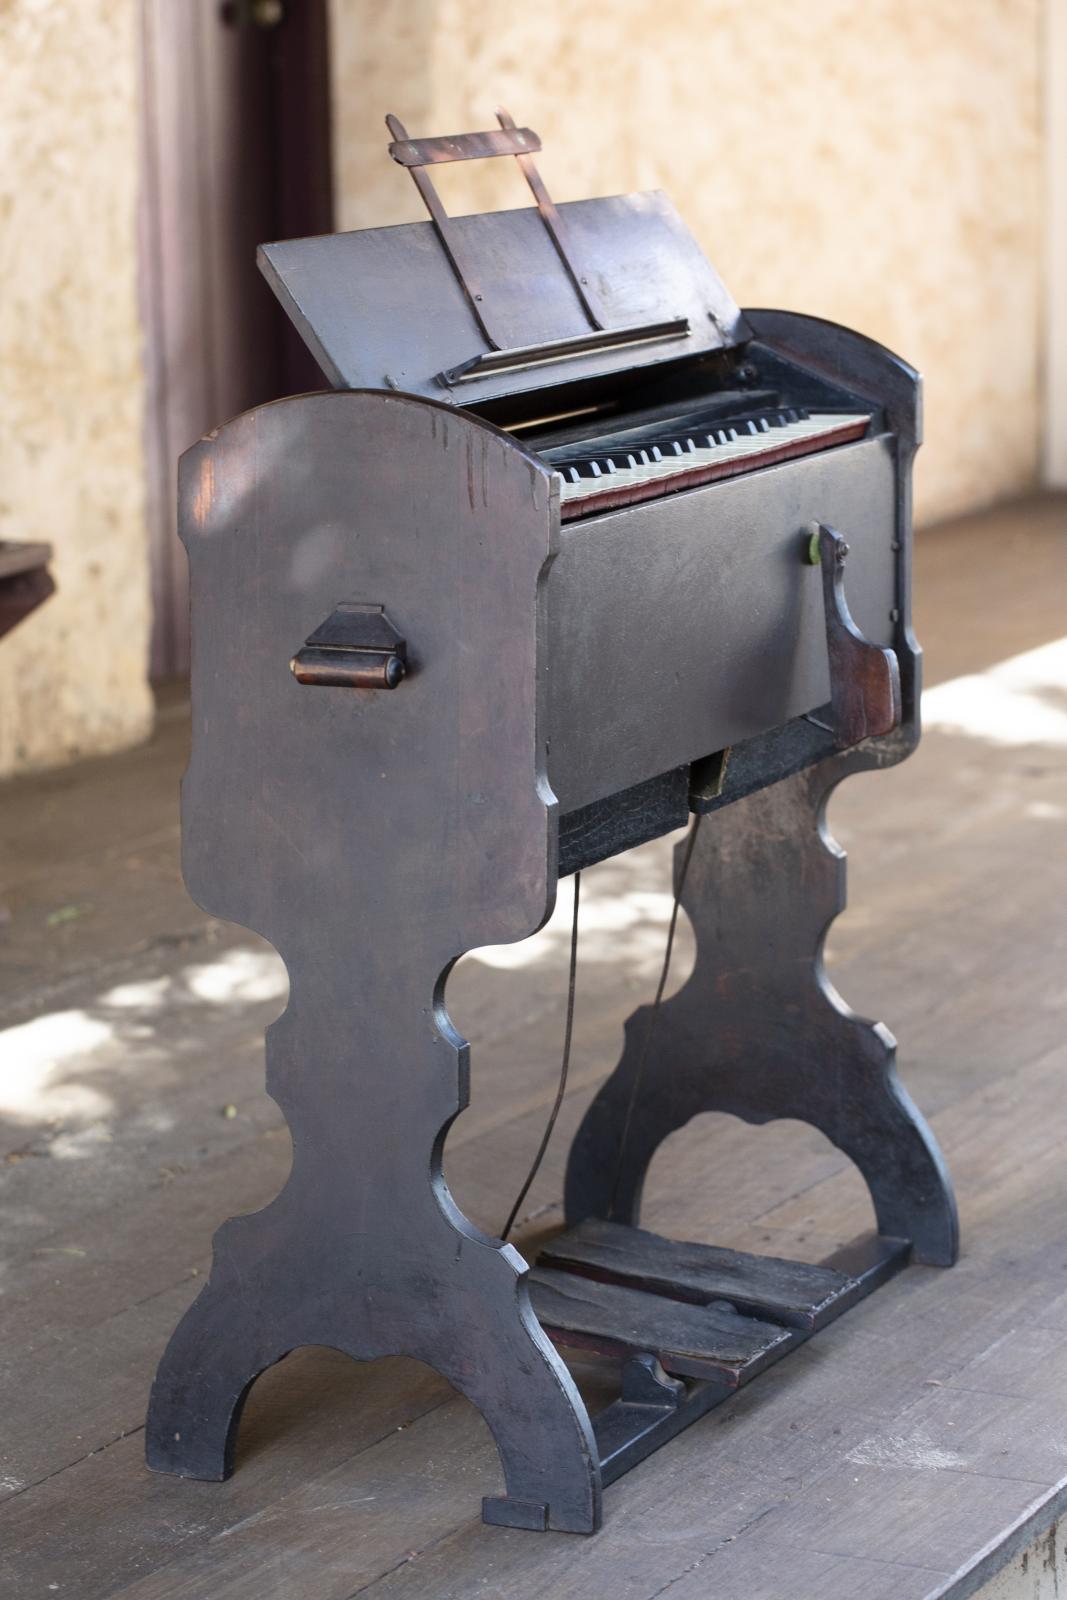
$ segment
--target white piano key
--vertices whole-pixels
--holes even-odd
[[[714,443],[698,444],[691,440],[679,441],[680,448],[672,451],[670,445],[629,452],[625,458],[629,465],[622,466],[618,457],[599,458],[615,467],[605,472],[593,460],[590,474],[563,476],[562,497],[567,500],[605,494],[631,486],[641,485],[686,473],[707,465],[721,465],[749,457],[756,458],[801,440],[810,441],[864,417],[863,413],[819,413],[775,426],[758,427],[755,422],[716,431],[706,437]]]

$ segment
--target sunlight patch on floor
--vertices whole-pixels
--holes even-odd
[[[83,1010],[70,1010],[46,1014],[0,1032],[0,1059],[4,1063],[0,1080],[0,1111],[18,1121],[35,1121],[56,1115],[99,1116],[110,1110],[111,1100],[85,1083],[56,1080],[59,1073],[76,1060],[82,1070],[91,1069],[93,1057],[115,1036],[113,1026]]]
[[[191,964],[174,974],[120,984],[106,990],[87,1008],[55,1011],[0,1031],[0,1115],[21,1125],[72,1119],[79,1122],[105,1117],[114,1110],[112,1099],[103,1089],[84,1079],[115,1069],[117,1058],[125,1058],[133,1042],[154,1039],[163,1012],[177,1009],[249,1005],[285,997],[288,985],[285,968],[274,951],[239,947],[227,951],[213,961]]]
[[[922,721],[925,730],[967,735],[999,746],[1047,745],[1067,748],[1067,638],[1062,638],[998,663],[983,672],[955,678],[927,690],[922,697]]]

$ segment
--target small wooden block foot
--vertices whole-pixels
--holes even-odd
[[[482,1519],[485,1524],[517,1528],[533,1531],[546,1531],[549,1527],[549,1507],[543,1503],[529,1502],[503,1497],[484,1497],[482,1504]],[[594,1531],[581,1529],[567,1531]]]

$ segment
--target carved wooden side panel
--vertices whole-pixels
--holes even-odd
[[[568,1167],[567,1216],[571,1226],[587,1215],[636,1222],[645,1172],[660,1141],[701,1112],[722,1110],[757,1124],[783,1117],[811,1122],[854,1161],[869,1186],[881,1233],[912,1241],[916,1260],[951,1265],[958,1248],[956,1209],[943,1161],[928,1127],[896,1076],[894,1041],[883,1025],[860,1018],[836,995],[823,969],[822,948],[827,929],[845,904],[845,856],[825,832],[824,809],[833,786],[863,752],[823,762],[703,819],[681,899],[697,935],[697,961],[688,982],[662,1006],[641,1073],[637,1076],[648,1028],[648,1007],[629,1018],[622,1060],[592,1104],[576,1136]]]
[[[221,1477],[229,1470],[239,1405],[254,1376],[300,1343],[327,1343],[362,1359],[404,1353],[432,1364],[484,1411],[503,1457],[508,1497],[486,1508],[495,1520],[589,1531],[599,1519],[600,1480],[588,1417],[565,1368],[530,1311],[521,1257],[471,1226],[449,1198],[439,1167],[445,1131],[467,1099],[467,1047],[448,1021],[442,995],[448,969],[467,948],[525,937],[546,918],[554,891],[553,822],[543,777],[539,698],[540,597],[553,525],[550,475],[501,434],[432,404],[382,393],[347,392],[286,401],[243,415],[194,448],[182,463],[181,514],[192,574],[194,745],[183,789],[183,866],[190,890],[204,909],[262,933],[284,957],[292,985],[287,1009],[268,1034],[268,1086],[293,1131],[293,1170],[281,1194],[260,1213],[233,1219],[218,1231],[211,1279],[173,1337],[153,1388],[147,1433],[150,1465],[195,1477]],[[342,601],[382,605],[407,644],[407,677],[392,691],[299,684],[289,669],[293,654]]]

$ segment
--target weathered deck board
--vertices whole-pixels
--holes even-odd
[[[11,916],[0,955],[0,986],[10,1023],[58,1014],[86,1040],[24,1082],[0,1076],[0,1101],[9,1111],[0,1158],[5,1247],[0,1448],[0,1591],[15,1600],[47,1593],[217,1600],[274,1594],[433,1600],[500,1594],[511,1600],[649,1600],[669,1586],[670,1600],[962,1596],[1050,1519],[1067,1490],[1067,1169],[1063,1160],[1063,974],[1067,969],[1067,747],[1013,748],[934,731],[905,767],[845,785],[831,806],[831,827],[850,850],[850,910],[833,929],[830,972],[850,1004],[885,1018],[900,1039],[903,1079],[935,1121],[961,1197],[965,1256],[951,1275],[913,1268],[608,1490],[606,1529],[592,1541],[484,1528],[477,1519],[478,1496],[499,1490],[499,1465],[483,1424],[432,1372],[399,1361],[358,1368],[330,1351],[298,1351],[252,1391],[234,1479],[223,1486],[181,1483],[144,1472],[139,1431],[146,1383],[167,1332],[196,1287],[217,1221],[270,1199],[288,1170],[288,1142],[262,1089],[260,1030],[283,1004],[272,957],[240,930],[218,930],[189,903],[176,879],[175,791],[184,734],[175,714],[150,749],[10,787],[1,799],[8,850],[0,874]],[[676,1134],[657,1158],[648,1187],[645,1225],[682,1238],[817,1260],[871,1221],[868,1200],[838,1155],[796,1125],[754,1130],[717,1118]],[[449,1173],[462,1205],[483,1224],[498,1222],[541,1126],[557,1070],[568,908],[563,906],[526,967],[461,969],[448,993],[456,1020],[474,1038],[474,1099],[449,1140]],[[918,550],[919,623],[931,677],[976,670],[1062,633],[1067,588],[1062,497],[925,534]],[[588,874],[572,1095],[519,1239],[534,1250],[554,1225],[566,1136],[618,1050],[622,1020],[654,984],[667,908],[667,847],[663,842]],[[91,906],[49,925],[51,912]]]

